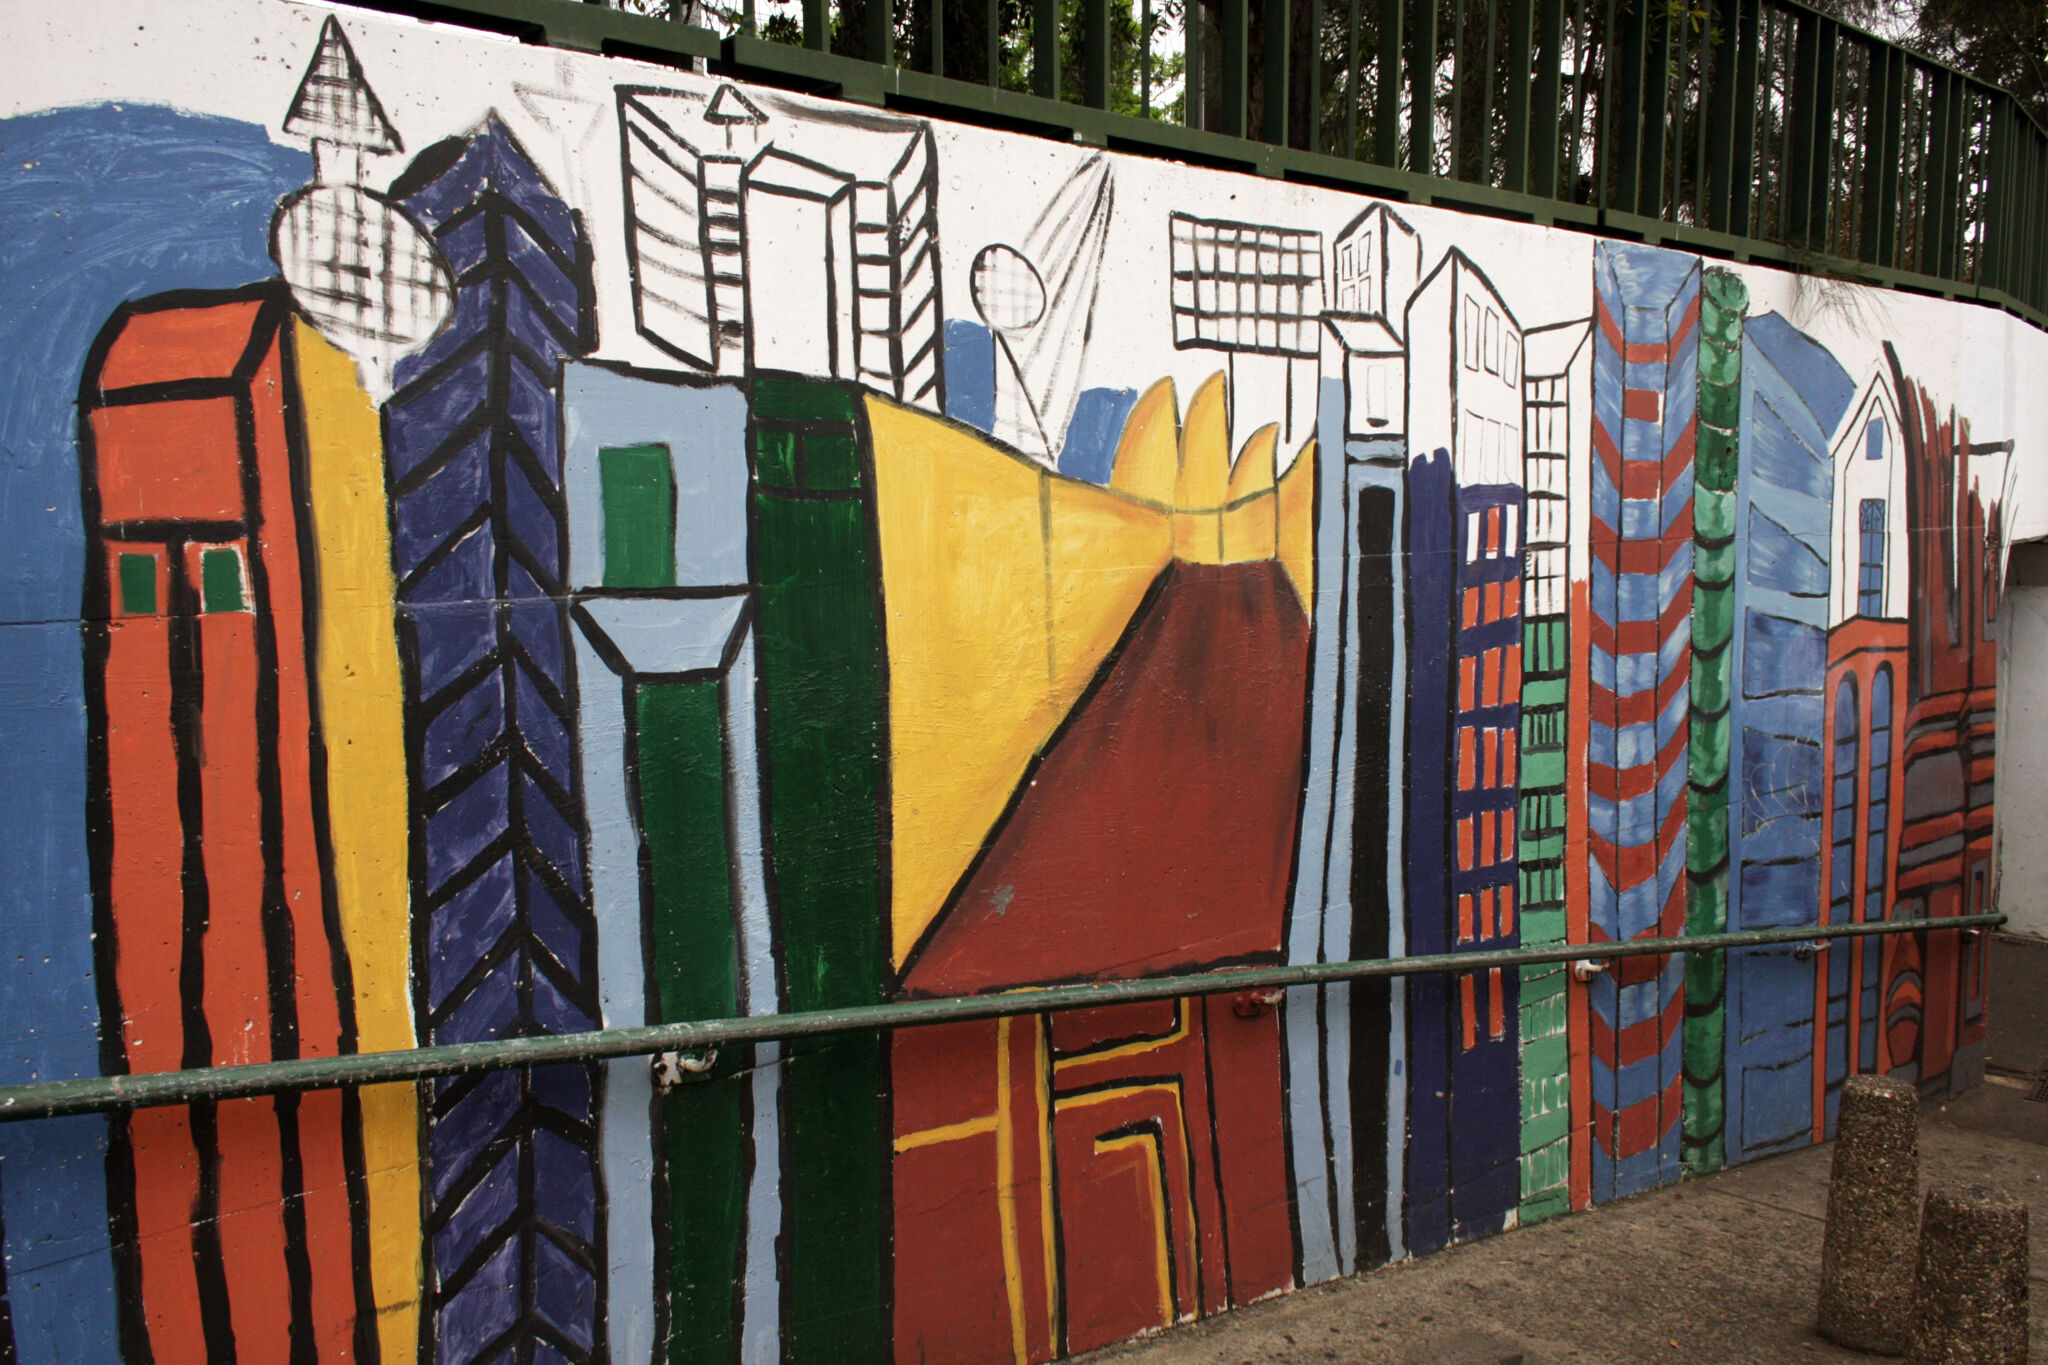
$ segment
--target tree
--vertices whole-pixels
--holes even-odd
[[[2048,6],[2037,0],[1821,0],[1820,9],[2009,92],[2037,119],[2048,125]]]

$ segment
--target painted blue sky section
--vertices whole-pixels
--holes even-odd
[[[1106,485],[1111,477],[1118,444],[1126,421],[1138,398],[1135,389],[1090,388],[1079,395],[1058,462],[1059,471],[1067,476]]]
[[[945,324],[944,341],[947,416],[986,433],[993,430],[995,418],[995,347],[992,332],[985,325],[968,320],[948,319]]]
[[[275,274],[265,243],[276,199],[310,178],[311,160],[303,151],[274,145],[260,126],[139,105],[101,105],[0,120],[0,543],[7,547],[0,583],[0,868],[0,934],[13,954],[0,998],[0,1079],[9,1083],[98,1073],[99,1069],[84,828],[84,716],[78,619],[83,545],[75,445],[76,397],[87,349],[112,310],[126,300],[173,289],[230,287]],[[114,1360],[112,1279],[106,1244],[102,1119],[0,1126],[0,1197],[4,1197],[8,1289],[19,1356],[22,1362]]]

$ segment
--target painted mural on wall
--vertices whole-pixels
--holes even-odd
[[[1227,968],[1971,913],[1992,905],[1994,623],[2029,422],[2000,373],[2023,338],[1986,314],[1613,243],[1016,138],[328,9],[252,0],[154,32],[144,6],[86,0],[135,46],[29,39],[0,141],[0,377],[5,939],[22,966],[0,1003],[6,1080],[153,1071]],[[1982,1070],[1983,949],[1946,933],[1625,962],[1582,980],[1561,965],[1204,997],[723,1051],[691,1081],[639,1059],[0,1127],[6,1294],[0,1349],[23,1361],[1040,1361],[1826,1137],[1847,1074],[1885,1071],[1940,1094]],[[210,70],[168,60],[215,42]]]

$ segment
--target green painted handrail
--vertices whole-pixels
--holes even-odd
[[[1897,933],[1987,929],[2005,923],[2005,915],[1996,913],[1831,926],[1809,926],[1597,944],[1570,944],[1481,952],[1222,970],[1205,973],[1032,989],[981,996],[937,998],[849,1008],[689,1022],[241,1065],[0,1086],[0,1122],[379,1083],[404,1082],[473,1072],[678,1052],[701,1054],[721,1046],[854,1033],[1203,995],[1485,969],[1755,947]]]

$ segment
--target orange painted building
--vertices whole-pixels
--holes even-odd
[[[88,360],[80,397],[81,484],[88,533],[85,626],[89,727],[88,820],[103,1017],[122,1021],[101,1044],[110,1075],[330,1055],[354,1048],[351,988],[333,893],[311,616],[318,586],[310,566],[304,429],[295,407],[296,361],[287,296],[268,285],[225,293],[166,295],[125,306],[110,318]],[[127,1342],[151,1342],[157,1358],[283,1360],[373,1356],[376,1336],[362,1228],[364,1165],[355,1093],[325,1092],[137,1110],[115,1121],[108,1156],[112,1229]]]

